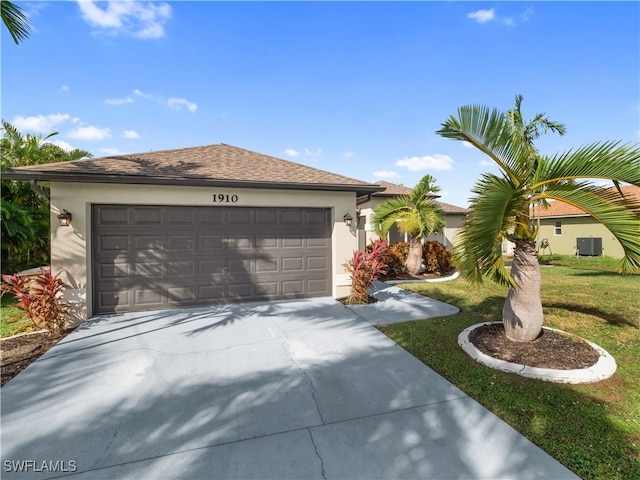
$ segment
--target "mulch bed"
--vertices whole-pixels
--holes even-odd
[[[531,342],[516,342],[508,340],[504,332],[503,324],[491,324],[478,327],[469,334],[469,340],[481,351],[487,355],[502,360],[534,367],[566,370],[587,368],[593,366],[599,360],[599,354],[592,346],[580,339],[545,329],[537,339]]]
[[[52,347],[68,334],[72,330],[69,330],[60,337],[55,336],[47,332],[38,332],[2,339],[0,339],[0,363],[1,367],[0,380],[0,386],[4,386],[9,381]]]

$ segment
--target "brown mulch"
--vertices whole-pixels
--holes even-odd
[[[599,359],[599,353],[586,342],[580,339],[546,329],[542,333],[537,339],[531,342],[517,342],[511,341],[506,338],[502,324],[492,324],[479,327],[472,331],[469,336],[470,342],[485,354],[498,359],[534,367],[566,370],[587,368],[593,366]]]
[[[48,332],[37,332],[8,338],[0,339],[0,363],[1,367],[0,378],[0,386],[4,386],[9,381],[52,347],[68,334],[72,330],[69,330],[59,337],[53,335]]]

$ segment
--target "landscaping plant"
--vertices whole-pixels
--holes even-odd
[[[386,238],[391,227],[395,225],[400,232],[409,236],[409,251],[405,262],[407,271],[414,276],[422,271],[422,238],[444,227],[444,215],[433,194],[441,190],[435,183],[436,179],[430,175],[425,175],[415,187],[406,195],[392,198],[375,207],[372,221],[376,234],[381,238]]]
[[[543,204],[548,200],[561,201],[579,208],[604,225],[621,244],[625,254],[618,267],[624,274],[640,270],[640,203],[623,196],[619,188],[620,182],[640,186],[640,149],[637,144],[621,144],[617,142],[600,142],[551,156],[541,155],[532,142],[547,131],[565,134],[565,125],[550,120],[543,114],[536,115],[533,120],[525,122],[520,111],[522,97],[517,95],[514,107],[506,113],[485,106],[473,105],[461,107],[457,116],[451,116],[437,133],[443,137],[466,142],[480,150],[498,165],[501,174],[485,173],[472,190],[475,196],[471,199],[470,214],[460,230],[454,253],[454,261],[463,278],[478,284],[486,277],[509,288],[502,314],[506,337],[515,341],[533,341],[540,335],[544,318],[540,292],[541,277],[536,248],[537,225],[531,213],[534,206]],[[515,243],[512,268],[508,271],[502,257],[502,243],[505,238]],[[592,179],[609,179],[617,188],[604,188]]]
[[[351,289],[350,294],[346,300],[346,304],[364,304],[368,303],[368,290],[379,277],[387,273],[388,268],[385,259],[387,252],[387,242],[383,240],[378,240],[363,252],[359,251],[354,252],[353,258],[343,265],[346,270],[351,274]]]
[[[54,335],[60,336],[64,333],[66,319],[70,311],[68,303],[61,298],[62,292],[66,286],[59,277],[59,275],[52,275],[51,270],[42,268],[40,274],[25,277],[17,273],[10,275],[2,275],[2,294],[9,293],[13,295],[18,302],[15,306],[26,312],[31,320],[37,328],[45,328]]]

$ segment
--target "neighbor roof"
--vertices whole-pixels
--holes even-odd
[[[3,172],[3,177],[21,180],[65,181],[72,182],[189,185],[266,188],[350,191],[369,193],[380,191],[381,187],[351,178],[225,144],[214,145],[123,155],[14,168]]]
[[[377,197],[392,197],[406,195],[411,192],[412,188],[407,187],[403,185],[384,181],[379,181],[375,183],[383,188],[385,190],[372,194]],[[445,203],[435,200],[445,214],[463,214],[465,215],[469,213],[468,209]],[[361,202],[366,200],[362,198]],[[432,195],[437,198],[437,195]]]
[[[541,218],[554,218],[580,216],[588,216],[588,213],[574,206],[561,201],[550,201],[548,208],[540,207],[534,207],[533,212],[533,216]],[[638,203],[640,203],[640,187],[634,186],[624,186],[620,188],[625,197]]]

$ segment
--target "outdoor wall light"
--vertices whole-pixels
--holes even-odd
[[[353,217],[348,213],[346,213],[343,218],[345,225],[349,227],[352,225]]]
[[[72,218],[72,214],[65,209],[63,209],[63,213],[61,213],[57,216],[59,221],[60,226],[69,226],[71,222]]]

